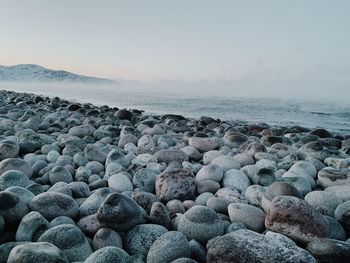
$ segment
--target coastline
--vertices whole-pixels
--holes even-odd
[[[243,254],[251,261],[256,257],[262,258],[262,262],[291,262],[290,253],[304,263],[331,257],[324,244],[342,245],[347,248],[337,254],[342,259],[347,257],[350,246],[349,236],[350,190],[350,135],[335,134],[321,128],[310,129],[298,126],[287,127],[219,120],[210,117],[190,118],[174,114],[156,115],[135,109],[122,109],[26,93],[19,93],[0,90],[0,199],[8,201],[0,203],[0,250],[5,258],[15,259],[23,248],[33,253],[42,248],[42,241],[53,245],[46,253],[62,262],[84,261],[95,262],[102,250],[105,255],[116,255],[126,262],[172,262],[180,257],[194,260],[177,262],[229,262]],[[69,236],[68,232],[74,233],[76,240]],[[233,250],[225,250],[229,246]]]

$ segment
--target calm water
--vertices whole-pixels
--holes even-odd
[[[299,100],[294,100],[247,98],[197,97],[199,96],[172,94],[168,94],[160,92],[143,92],[132,90],[127,91],[113,87],[95,87],[83,86],[71,88],[64,85],[59,87],[41,86],[32,86],[28,87],[18,86],[12,86],[5,89],[14,90],[20,92],[31,92],[51,96],[57,96],[68,99],[84,102],[88,102],[100,105],[104,104],[121,108],[134,108],[144,110],[151,113],[160,113],[158,114],[170,113],[181,114],[188,117],[199,117],[204,115],[225,120],[239,120],[251,123],[260,122],[264,122],[275,125],[299,125],[312,128],[317,127],[323,127],[335,132],[346,134],[350,134],[350,104],[329,103]]]

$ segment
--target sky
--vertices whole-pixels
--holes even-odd
[[[101,77],[142,81],[155,81],[159,83],[189,83],[198,87],[202,86],[215,90],[217,86],[224,91],[240,94],[245,88],[251,94],[261,94],[265,92],[285,94],[303,93],[311,95],[321,92],[326,97],[335,92],[340,98],[350,94],[350,15],[350,1],[344,0],[213,0],[153,0],[145,1],[127,0],[123,1],[113,0],[61,0],[57,1],[37,0],[24,1],[16,0],[0,0],[0,65],[11,65],[28,63],[37,64],[54,69],[62,69],[81,74]]]

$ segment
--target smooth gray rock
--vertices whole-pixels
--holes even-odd
[[[17,186],[22,187],[24,188],[28,186],[32,183],[29,179],[27,175],[20,171],[16,170],[10,170],[3,172],[0,176],[0,191],[2,191],[12,186]]]
[[[175,231],[171,231],[164,234],[155,240],[148,252],[147,257],[147,263],[169,263],[174,260],[183,257],[190,257],[191,251],[188,241],[185,235],[180,232]]]
[[[33,211],[23,217],[20,223],[16,232],[16,241],[28,241],[35,242],[41,235],[44,232],[49,228],[49,223],[40,213]]]
[[[169,231],[164,227],[160,225],[154,224],[141,224],[136,226],[127,232],[126,237],[126,244],[125,242],[126,251],[131,255],[140,254],[146,257],[149,250],[156,239],[167,232]]]
[[[2,160],[0,163],[0,175],[1,175],[5,172],[11,170],[16,170],[21,172],[28,176],[29,179],[32,176],[33,172],[33,170],[30,164],[22,159],[16,158],[9,158]]]
[[[64,252],[62,251],[54,245],[47,242],[37,242],[33,243],[28,243],[19,245],[13,248],[9,255],[7,263],[16,263],[20,262],[31,263],[67,263],[69,262],[66,257]]]
[[[121,236],[115,231],[109,228],[100,228],[96,233],[94,236],[93,241],[93,247],[95,251],[104,247],[112,246],[114,247],[123,248],[123,242]]]
[[[250,230],[238,230],[217,238],[214,243],[213,241],[208,245],[207,260],[208,263],[220,262],[221,263],[230,263],[234,262],[241,263],[259,262],[264,263],[278,263],[282,262],[289,263],[317,263],[317,262],[310,253],[289,242],[285,242],[264,236],[264,235],[256,233]]]
[[[63,225],[59,225],[51,228],[46,231],[42,234],[38,240],[38,242],[48,242],[54,245],[63,251],[65,255],[70,262],[79,261],[83,261],[93,252],[91,247],[89,243],[81,230],[76,226],[69,224],[65,224]]]
[[[133,177],[133,182],[134,186],[143,190],[147,192],[154,193],[155,191],[155,180],[156,182],[157,173],[152,170],[148,168],[142,168],[135,172],[135,173]]]
[[[76,201],[71,197],[67,195],[55,192],[45,192],[34,197],[31,202],[30,205],[31,210],[36,211],[42,214],[47,220],[51,220],[59,216],[67,216],[71,218],[75,218],[78,213],[78,205]]]
[[[178,226],[178,231],[183,232],[189,240],[194,239],[201,243],[206,243],[210,239],[216,236],[222,235],[224,232],[224,226],[216,212],[208,207],[196,205],[188,210],[180,219]]]
[[[107,263],[111,262],[126,263],[133,263],[133,261],[131,257],[123,250],[119,248],[115,247],[112,247],[108,246],[110,247],[105,247],[100,249],[96,251],[87,258],[84,262],[85,263]]]

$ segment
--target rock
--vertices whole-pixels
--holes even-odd
[[[249,138],[245,135],[237,131],[230,130],[226,132],[223,138],[225,145],[227,145],[232,148],[236,148],[240,146],[241,144],[245,143],[248,139]]]
[[[329,231],[327,223],[321,214],[305,201],[296,197],[288,196],[277,196],[272,201],[269,209],[266,215],[265,222],[266,229],[285,235],[298,242],[307,243],[317,238],[328,237]]]
[[[196,188],[195,183],[195,179],[193,174],[191,170],[185,169],[174,169],[172,170],[165,171],[156,178],[156,194],[160,201],[165,202],[175,199],[183,201],[186,200],[193,200],[195,197]]]
[[[11,192],[7,192],[3,191],[1,192],[0,193],[0,210],[4,210],[15,207],[20,200],[17,194]]]
[[[49,228],[53,228],[52,227],[64,224],[70,224],[75,225],[75,223],[71,218],[64,216],[60,216],[58,217],[57,217],[50,222],[49,227]]]
[[[235,262],[244,263],[254,262],[269,263],[278,263],[282,262],[287,263],[293,263],[297,262],[302,263],[316,263],[317,261],[306,251],[288,242],[282,242],[273,238],[270,238],[252,231],[242,229],[230,233],[218,238],[208,246],[207,258],[207,262],[210,263],[218,262],[223,263]]]
[[[76,136],[80,138],[84,138],[86,136],[93,136],[94,133],[96,129],[91,125],[89,124],[82,124],[84,125],[80,125],[72,127],[69,131],[69,134],[73,136]]]
[[[210,239],[216,236],[224,234],[224,226],[215,211],[207,207],[198,205],[191,208],[187,211],[185,213],[180,219],[178,227],[178,231],[183,232],[189,240],[194,239],[201,243],[206,243]]]
[[[143,154],[139,154],[136,158],[132,160],[132,164],[138,166],[146,167],[149,163],[156,162],[157,162],[157,160],[155,156],[147,153]]]
[[[207,202],[210,199],[208,198],[214,197],[214,194],[213,194],[209,192],[204,192],[206,193],[200,193],[202,194],[198,195],[195,201],[196,204],[199,205],[205,206]]]
[[[101,227],[101,225],[97,219],[97,214],[91,214],[93,215],[89,215],[80,219],[76,224],[83,232],[85,235],[93,237]]]
[[[262,233],[264,231],[265,227],[264,223],[265,221],[265,213],[260,209],[251,205],[247,204],[235,203],[233,203],[228,206],[228,212],[230,219],[232,223],[236,222],[240,222],[244,224],[247,228],[256,232]]]
[[[69,183],[73,181],[73,178],[70,172],[64,167],[60,166],[55,166],[49,173],[49,177],[51,185],[53,185],[58,182],[64,182]]]
[[[230,203],[229,201],[223,198],[217,197],[210,197],[207,201],[205,205],[210,208],[214,210],[215,212],[223,214],[227,214],[227,210],[228,206]]]
[[[106,160],[107,156],[107,154],[99,147],[95,145],[89,145],[85,147],[84,152],[84,156],[90,161],[96,161],[102,163],[100,164],[104,164]]]
[[[126,237],[126,251],[131,255],[140,254],[145,257],[147,256],[148,252],[155,240],[167,232],[169,231],[164,227],[160,225],[152,224],[142,224],[136,226],[127,232]]]
[[[260,207],[262,207],[262,199],[263,195],[266,190],[266,188],[262,186],[258,185],[252,185],[248,187],[245,192],[244,195],[249,204],[254,205]]]
[[[238,190],[227,188],[220,188],[215,194],[216,197],[220,197],[225,199],[232,203],[247,203],[247,201],[245,197],[241,194],[240,194]]]
[[[16,241],[29,241],[33,242],[37,240],[41,235],[44,232],[49,228],[49,223],[40,213],[32,211],[23,217],[20,223],[16,232]]]
[[[294,173],[297,175],[302,172],[303,172],[307,174],[311,177],[315,179],[317,175],[317,170],[315,166],[311,162],[303,161],[297,161],[290,167],[289,172]]]
[[[190,137],[188,144],[193,147],[197,149],[200,152],[206,152],[212,150],[216,150],[219,148],[220,144],[220,140],[216,137],[209,138],[199,137],[192,137],[191,139]]]
[[[5,140],[0,143],[0,160],[3,160],[9,158],[15,158],[18,156],[20,147],[19,146],[17,143],[9,140]]]
[[[263,195],[262,200],[262,206],[265,212],[267,212],[270,206],[272,200],[277,196],[294,196],[299,198],[303,198],[302,197],[296,188],[290,184],[289,184],[285,182],[275,182],[267,188]]]
[[[9,255],[7,263],[12,263],[23,262],[30,263],[67,263],[69,262],[66,257],[64,252],[63,252],[54,245],[47,242],[37,242],[33,243],[28,243],[19,245],[13,248]]]
[[[338,191],[313,191],[309,193],[305,196],[305,201],[306,201],[316,209],[320,212],[325,215],[334,216],[334,213],[337,207],[341,204],[348,200],[350,200],[350,192],[347,190],[340,190]]]
[[[196,162],[200,160],[201,158],[201,153],[195,148],[191,146],[186,146],[180,149],[180,150],[185,153],[189,157],[189,161],[196,161]]]
[[[223,153],[217,150],[212,150],[205,152],[203,155],[203,164],[206,165],[210,164],[216,157],[224,155],[223,154]]]
[[[51,150],[51,151],[47,153],[46,160],[50,163],[55,163],[60,156],[60,153],[59,152],[55,150]]]
[[[250,186],[250,182],[248,177],[240,170],[234,169],[230,169],[225,172],[224,175],[222,182],[223,187],[236,189],[242,193],[244,193],[249,186]]]
[[[125,109],[122,109],[118,110],[115,114],[115,116],[119,118],[121,120],[127,120],[131,121],[133,116],[132,112],[129,111]]]
[[[306,250],[310,252],[316,259],[319,263],[340,262],[345,263],[349,261],[350,257],[350,243],[333,239],[321,238],[323,239],[317,239],[311,242],[306,246]]]
[[[159,162],[164,162],[168,164],[169,163],[173,161],[177,161],[181,163],[185,161],[188,161],[189,159],[188,155],[183,152],[183,151],[172,149],[164,149],[155,153],[155,157],[158,161]]]
[[[253,165],[255,162],[252,156],[246,153],[239,153],[233,156],[234,161],[235,160],[239,163],[241,167],[243,167],[249,165]]]
[[[80,205],[79,210],[79,218],[83,217],[97,213],[98,210],[103,201],[107,198],[107,196],[115,191],[109,188],[105,187],[99,189],[95,191]]]
[[[170,228],[171,226],[171,220],[170,213],[167,209],[163,203],[159,202],[154,202],[152,205],[150,212],[149,219],[151,223],[158,224],[163,226],[167,228]]]
[[[29,179],[32,176],[33,172],[33,170],[29,163],[21,159],[17,158],[7,158],[9,159],[5,159],[0,162],[0,175],[1,175],[5,172],[11,170],[16,170],[21,172],[28,176]]]
[[[18,186],[13,186],[6,189],[5,192],[10,193],[16,195],[19,199],[15,206],[6,209],[1,211],[2,216],[4,217],[6,221],[10,222],[14,222],[14,223],[21,220],[24,216],[30,212],[29,205],[34,195],[33,193],[26,189]]]
[[[96,233],[94,236],[93,241],[93,247],[95,251],[104,247],[108,247],[110,246],[114,247],[123,248],[123,244],[121,236],[116,232],[113,230],[109,228],[100,228]]]
[[[133,177],[133,182],[134,186],[143,190],[147,192],[154,193],[155,191],[155,180],[156,182],[157,173],[152,170],[148,168],[142,168],[135,172],[135,173]]]
[[[213,165],[217,165],[222,168],[224,172],[225,172],[231,169],[240,169],[241,167],[241,165],[232,157],[227,155],[217,156],[214,160],[212,160],[211,164]]]
[[[97,212],[97,218],[102,227],[107,227],[111,228],[117,231],[126,231],[130,229],[136,225],[144,222],[145,220],[143,212],[136,202],[132,199],[128,197],[121,194],[116,193],[112,193],[103,201]]]
[[[325,215],[322,217],[324,217],[328,225],[329,231],[329,238],[334,239],[345,241],[347,236],[345,231],[341,224],[335,218],[330,216]]]
[[[199,194],[207,192],[214,193],[219,190],[221,186],[220,185],[218,182],[211,180],[206,180],[202,181],[196,182],[197,190],[198,194]]]
[[[175,231],[171,231],[164,234],[155,240],[150,249],[147,255],[147,263],[169,263],[174,260],[183,257],[190,257],[191,251],[190,247],[185,235],[180,232]]]
[[[348,232],[350,232],[350,200],[339,205],[336,209],[334,213],[336,219],[343,225],[344,229]]]
[[[203,166],[198,172],[196,176],[196,182],[198,182],[206,180],[212,180],[218,182],[219,182],[222,180],[223,176],[223,170],[220,166],[211,164],[209,165]]]
[[[87,258],[84,262],[85,263],[107,263],[111,262],[126,263],[133,263],[132,258],[123,250],[119,248],[115,247],[105,247],[96,251]]]
[[[172,200],[168,202],[167,201],[166,208],[169,210],[170,214],[183,213],[185,212],[185,209],[182,202],[179,200]]]
[[[42,234],[38,240],[38,242],[48,242],[54,245],[63,251],[65,255],[70,262],[79,261],[83,261],[93,252],[89,244],[82,231],[76,226],[69,224],[61,225],[53,227],[49,229]]]
[[[133,186],[131,182],[127,176],[122,173],[118,173],[111,176],[108,180],[108,186],[113,189],[120,193],[126,191],[131,191],[133,190]]]
[[[0,190],[2,191],[8,188],[13,186],[17,186],[24,187],[24,188],[28,186],[32,183],[29,179],[27,175],[26,176],[23,172],[16,170],[10,170],[3,172],[0,176]]]
[[[324,188],[337,185],[350,185],[350,172],[347,171],[349,170],[338,170],[331,167],[326,167],[318,172],[318,181],[317,179],[318,184],[322,186]]]
[[[173,263],[196,263],[198,262],[194,260],[189,258],[179,258],[170,262]]]
[[[158,201],[158,200],[155,194],[150,193],[142,191],[133,191],[131,195],[131,198],[134,200],[145,210],[147,214],[149,214],[153,203]]]
[[[206,261],[206,249],[200,243],[195,240],[190,240],[189,243],[191,251],[191,258],[195,260],[199,263],[205,263]]]
[[[45,219],[51,220],[59,216],[67,216],[71,218],[75,218],[78,213],[78,204],[74,199],[67,195],[55,192],[45,192],[34,197],[30,204],[30,209],[38,212],[42,214]]]

